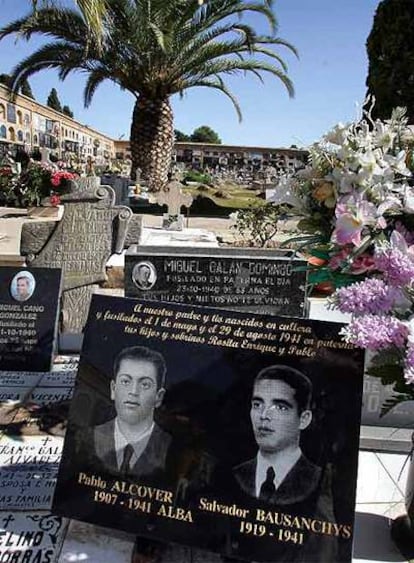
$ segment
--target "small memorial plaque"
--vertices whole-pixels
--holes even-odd
[[[168,542],[190,545],[249,561],[286,561],[351,562],[363,372],[363,352],[342,341],[339,324],[97,295],[93,296],[53,503],[54,513]]]
[[[23,402],[27,401],[42,406],[71,399],[73,392],[73,387],[46,387],[40,386],[35,388],[22,386],[18,387],[15,386],[11,387],[2,387],[0,390],[0,401],[16,401]],[[2,418],[0,413],[0,425],[2,422]]]
[[[0,369],[10,371],[50,371],[54,343],[57,327],[57,319],[61,281],[61,271],[57,269],[36,268],[30,270],[26,268],[20,269],[14,268],[0,267]]]
[[[0,561],[9,563],[13,562],[20,563],[50,563],[55,562],[59,554],[66,529],[68,524],[59,517],[44,511],[34,512],[0,512]]]
[[[11,437],[3,436],[0,442],[0,478],[1,482],[0,505],[0,510],[37,510],[50,509],[63,442],[63,438],[50,436],[40,437],[29,437],[25,436]]]
[[[157,247],[135,247],[125,255],[125,296],[149,300],[171,302],[201,306],[219,307],[233,310],[303,317],[306,281],[305,261],[290,258],[290,252],[230,248],[210,249],[167,248],[161,250]]]
[[[52,371],[43,373],[35,372],[16,372],[0,371],[0,388],[9,387],[26,387],[30,388],[41,387],[73,387],[75,380],[78,361],[76,357],[66,362],[54,363]]]

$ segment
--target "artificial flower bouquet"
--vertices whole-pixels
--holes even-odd
[[[309,280],[312,285],[328,284],[334,293],[330,298],[330,305],[352,315],[350,324],[342,331],[346,340],[375,353],[368,373],[381,377],[383,384],[394,384],[395,398],[384,406],[386,410],[400,400],[414,399],[414,258],[414,218],[413,155],[414,133],[407,125],[404,110],[398,107],[387,121],[372,121],[369,109],[358,122],[348,125],[338,125],[311,148],[309,166],[283,181],[285,196],[281,196],[291,207],[291,214],[301,217],[298,224],[299,235],[291,239],[309,259]]]

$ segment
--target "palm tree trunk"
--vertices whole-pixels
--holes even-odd
[[[160,99],[151,99],[141,95],[135,104],[132,121],[130,139],[132,163],[132,178],[134,178],[138,167],[141,171],[141,176],[151,192],[159,191],[163,189],[168,180],[168,174],[171,163],[174,139],[173,122],[173,114],[168,97]]]

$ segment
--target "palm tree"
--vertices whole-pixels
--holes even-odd
[[[295,48],[284,40],[276,36],[277,23],[271,0],[128,0],[106,0],[106,7],[102,14],[102,44],[90,30],[82,12],[66,8],[45,7],[11,23],[0,31],[0,39],[17,32],[27,40],[35,33],[51,36],[53,40],[40,48],[15,67],[12,73],[12,86],[16,91],[24,80],[45,68],[58,68],[60,78],[65,79],[73,70],[87,73],[84,97],[85,106],[89,105],[97,88],[104,80],[109,79],[134,95],[136,100],[133,112],[130,138],[133,172],[139,167],[151,190],[156,191],[165,185],[171,161],[174,138],[173,119],[170,97],[195,87],[207,87],[220,91],[230,99],[240,120],[241,112],[237,99],[224,83],[223,76],[250,73],[261,79],[264,74],[273,75],[283,83],[289,94],[293,97],[293,86],[287,74],[287,66],[273,47],[282,45],[296,54]],[[252,26],[243,22],[242,15],[255,12],[269,23],[269,35],[259,35]]]
[[[75,4],[78,6],[96,39],[98,43],[100,43],[103,31],[102,20],[104,12],[106,8],[106,0],[74,0]],[[48,7],[52,5],[58,6],[58,0],[31,0],[32,7],[36,11],[40,6]]]

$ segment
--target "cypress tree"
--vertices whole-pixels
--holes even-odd
[[[74,117],[74,115],[72,111],[68,105],[64,105],[62,109],[62,113],[72,118]]]
[[[375,96],[376,102],[372,113],[374,118],[387,119],[391,116],[392,109],[398,106],[407,107],[407,116],[410,123],[414,123],[414,0],[382,0],[378,6],[375,15],[372,29],[367,40],[367,51],[369,62],[369,67],[367,79],[367,93]]]
[[[27,79],[26,79],[22,85],[21,90],[21,94],[22,94],[30,98],[35,99],[31,88],[30,84]]]
[[[57,92],[55,88],[52,88],[49,95],[47,99],[47,106],[59,112],[62,112],[62,108]]]

